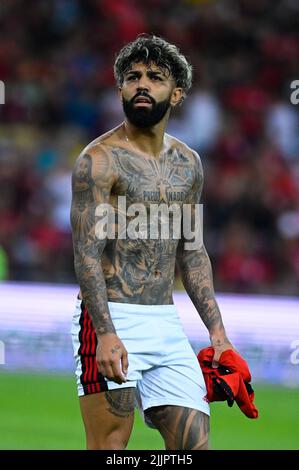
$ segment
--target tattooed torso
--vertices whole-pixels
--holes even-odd
[[[150,157],[133,150],[129,143],[118,138],[118,130],[102,137],[93,143],[94,150],[98,146],[104,148],[115,175],[115,179],[110,191],[109,202],[115,209],[115,224],[116,238],[107,240],[103,253],[99,260],[101,262],[107,291],[108,300],[117,302],[147,304],[168,304],[173,303],[172,295],[175,273],[176,252],[179,240],[173,237],[172,214],[170,210],[170,226],[169,239],[164,239],[161,235],[161,217],[163,222],[163,215],[158,213],[159,227],[158,236],[155,240],[150,238],[151,225],[154,221],[150,216],[151,206],[165,204],[169,206],[174,203],[180,208],[189,201],[192,196],[196,167],[193,153],[187,146],[168,136],[165,139],[165,147],[158,158]],[[147,215],[144,230],[145,238],[130,239],[126,233],[126,238],[117,238],[120,230],[119,218],[126,215],[126,229],[137,214],[127,215],[127,208],[133,204],[142,204]],[[119,196],[125,197],[125,206],[120,207]],[[88,154],[85,161],[88,165]]]

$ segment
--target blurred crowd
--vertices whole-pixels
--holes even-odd
[[[0,106],[0,279],[23,280],[47,282],[75,282],[69,218],[71,170],[75,159],[88,142],[123,120],[123,113],[117,97],[112,68],[115,55],[122,46],[142,32],[153,32],[178,45],[194,66],[195,76],[192,91],[182,106],[173,113],[168,132],[183,140],[200,153],[205,171],[204,202],[204,240],[212,261],[216,289],[223,291],[297,295],[299,285],[299,131],[298,109],[290,100],[292,80],[299,80],[299,3],[295,0],[143,0],[3,0],[0,5],[0,79],[5,83],[5,104]]]

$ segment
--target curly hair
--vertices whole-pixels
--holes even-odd
[[[148,35],[142,34],[134,41],[129,43],[123,47],[117,56],[114,65],[114,75],[118,86],[122,86],[125,73],[131,68],[133,63],[141,62],[147,65],[152,62],[157,66],[173,77],[177,87],[182,87],[184,98],[192,84],[192,66],[188,62],[184,55],[182,55],[177,47],[163,39],[154,35]]]

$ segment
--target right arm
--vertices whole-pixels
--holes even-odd
[[[106,239],[102,240],[96,237],[96,225],[98,218],[95,214],[97,206],[102,203],[109,203],[110,192],[117,176],[111,157],[102,148],[92,149],[89,154],[81,154],[76,163],[72,178],[72,196],[71,221],[73,240],[75,273],[81,289],[82,296],[92,320],[98,341],[96,357],[99,371],[106,377],[110,378],[121,384],[125,379],[120,369],[120,359],[124,374],[126,374],[128,365],[126,351],[123,344],[117,336],[109,311],[106,286],[101,264],[101,257],[106,244]]]

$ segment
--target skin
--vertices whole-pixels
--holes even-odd
[[[227,339],[214,292],[211,266],[205,248],[191,251],[184,250],[184,240],[116,239],[99,240],[96,236],[96,225],[100,218],[94,214],[98,203],[109,203],[117,207],[117,196],[126,196],[127,204],[142,203],[148,212],[152,203],[170,203],[174,200],[181,208],[184,203],[199,203],[203,180],[202,166],[198,155],[184,144],[164,133],[170,112],[170,108],[163,119],[154,127],[143,129],[137,128],[127,121],[89,144],[79,157],[73,170],[72,189],[73,197],[71,213],[75,265],[75,269],[83,298],[93,322],[98,342],[96,356],[98,368],[103,375],[120,384],[126,381],[128,358],[125,346],[117,335],[109,312],[108,301],[138,304],[171,304],[176,262],[180,270],[185,288],[209,332],[212,344],[215,348],[214,364],[216,365],[221,353],[233,346]],[[128,388],[84,397],[80,399],[83,418],[86,430],[88,448],[124,448],[132,428],[134,404],[132,389]],[[147,412],[163,436],[167,449],[207,449],[208,417],[199,411],[180,407],[154,407]],[[175,106],[182,100],[182,89],[176,86],[172,77],[164,73],[154,64],[135,63],[125,76],[119,92],[120,99],[131,100],[139,91],[144,91],[158,102],[170,98],[171,107]],[[107,426],[102,426],[104,416],[109,417]],[[136,107],[153,105],[136,103]]]
[[[151,420],[158,428],[164,440],[166,450],[208,450],[209,416],[199,411],[177,406],[162,406],[150,409],[147,413]]]

